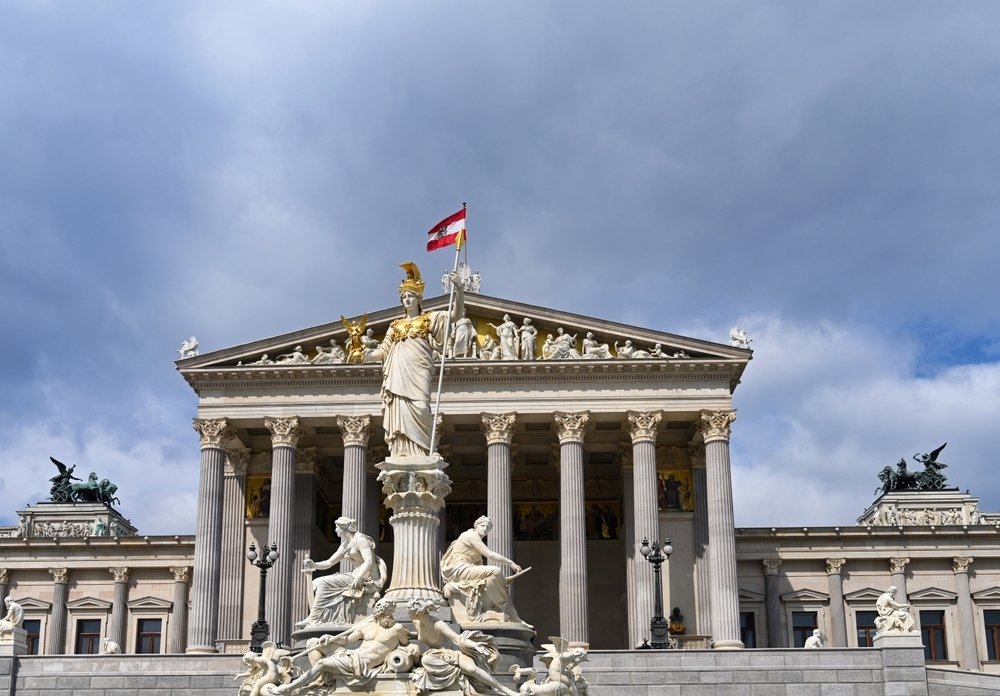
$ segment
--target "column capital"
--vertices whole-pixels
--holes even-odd
[[[589,420],[589,411],[581,412],[555,412],[554,417],[557,427],[557,433],[560,444],[574,442],[582,444],[584,431]]]
[[[224,475],[230,477],[243,477],[246,475],[251,453],[249,449],[237,449],[225,449]]]
[[[765,576],[774,576],[778,575],[782,563],[782,559],[763,559],[762,564],[764,568],[764,572]]]
[[[270,431],[272,440],[272,447],[284,447],[295,448],[302,433],[300,419],[296,416],[289,417],[264,417],[264,426]]]
[[[904,557],[889,557],[890,572],[894,574],[897,573],[901,573],[905,572],[905,567],[910,563],[910,558]]]
[[[729,441],[730,437],[730,425],[736,418],[736,410],[716,410],[714,411],[702,411],[701,414],[703,438],[705,443],[721,440]]]
[[[367,447],[372,433],[371,417],[367,415],[361,416],[350,416],[338,417],[336,421],[338,428],[340,428],[345,446],[354,446]]]
[[[953,571],[955,574],[964,573],[968,573],[970,565],[973,563],[974,559],[971,557],[953,557]]]
[[[181,567],[170,567],[169,569],[173,575],[175,583],[188,583],[190,580],[190,567],[185,566]]]
[[[825,561],[827,575],[840,575],[842,569],[846,562],[846,558],[827,558]]]
[[[0,568],[0,584],[8,584],[10,577],[10,573],[8,568]]]
[[[194,430],[198,432],[200,437],[200,445],[202,449],[212,448],[221,449],[223,446],[223,441],[231,436],[232,432],[227,418],[209,419],[194,418],[192,422]]]
[[[486,429],[486,440],[488,445],[499,444],[505,444],[510,445],[512,441],[516,419],[516,414],[512,412],[503,414],[481,413],[482,422]]]
[[[657,427],[662,419],[662,412],[658,411],[643,412],[629,411],[627,417],[629,424],[629,433],[633,444],[637,444],[641,442],[652,442],[655,444],[657,433]]]
[[[109,567],[108,570],[114,577],[114,583],[127,583],[130,575],[130,567]]]
[[[314,474],[319,461],[318,449],[312,446],[307,448],[298,448],[296,454],[296,473],[301,474]]]
[[[68,582],[69,572],[69,568],[49,568],[48,571],[53,577],[55,584],[64,584]]]

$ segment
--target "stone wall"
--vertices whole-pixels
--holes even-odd
[[[967,672],[935,668],[927,668],[927,680],[929,696],[994,696],[1000,693],[1000,675]]]
[[[11,696],[124,696],[143,692],[162,696],[234,696],[239,688],[234,676],[242,670],[241,656],[232,655],[211,655],[199,656],[177,655],[95,655],[91,656],[28,656],[19,658]]]

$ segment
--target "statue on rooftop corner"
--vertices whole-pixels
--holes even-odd
[[[885,493],[904,490],[942,490],[945,486],[946,478],[940,470],[947,468],[946,464],[937,461],[938,456],[948,443],[945,443],[930,453],[918,454],[913,455],[913,460],[924,466],[924,471],[912,471],[908,469],[904,458],[900,459],[895,468],[887,466],[877,475],[884,485],[875,490]]]
[[[463,289],[461,283],[455,283],[455,300],[450,317],[447,311],[423,312],[421,304],[424,290],[424,284],[417,266],[409,262],[401,265],[407,275],[398,288],[405,317],[392,321],[381,345],[370,352],[369,359],[383,362],[383,379],[381,391],[385,440],[393,457],[429,455],[432,430],[431,395],[435,372],[433,357],[435,348],[443,351],[449,320],[456,321],[465,314]]]
[[[896,586],[889,586],[887,591],[881,594],[876,602],[876,608],[878,615],[875,620],[875,627],[878,633],[908,633],[913,632],[915,621],[909,609],[910,605],[896,602],[895,598],[897,590]]]
[[[354,569],[350,572],[340,572],[312,579],[313,601],[309,615],[303,621],[296,623],[296,629],[316,624],[352,624],[366,613],[371,603],[378,598],[386,579],[387,570],[385,562],[374,553],[374,541],[368,536],[358,531],[357,523],[354,519],[342,516],[335,521],[336,534],[341,540],[339,547],[327,561],[314,562],[307,557],[303,563],[302,571],[311,575],[316,570],[328,570],[346,559],[354,563]]]
[[[730,346],[748,349],[753,341],[746,330],[737,326],[733,326],[730,331],[729,335],[730,339]]]
[[[59,470],[59,474],[51,479],[50,499],[54,502],[81,502],[100,503],[110,506],[114,503],[119,501],[115,494],[118,487],[107,479],[98,480],[97,473],[91,472],[87,480],[80,483],[71,483],[80,479],[72,475],[76,465],[69,467],[52,457],[50,459]]]
[[[489,549],[483,541],[493,527],[492,521],[487,516],[480,516],[475,522],[472,529],[464,531],[448,547],[441,559],[441,575],[445,582],[444,594],[454,608],[462,608],[469,620],[475,622],[491,621],[519,623],[531,627],[521,620],[513,604],[508,587],[511,580],[522,572],[522,568],[511,560]],[[484,564],[484,558],[510,566],[514,573],[510,578],[504,577],[501,567]]]
[[[199,354],[199,344],[196,336],[192,336],[182,342],[181,346],[177,351],[179,355],[179,359],[185,359],[198,356]]]

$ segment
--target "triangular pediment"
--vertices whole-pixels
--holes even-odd
[[[829,601],[829,594],[809,589],[802,589],[781,595],[782,601],[788,603],[820,603]]]
[[[145,596],[128,602],[128,607],[132,610],[159,610],[170,611],[174,602],[150,596]]]
[[[745,603],[749,604],[763,602],[765,599],[765,595],[745,589],[740,589],[738,593],[740,603]]]
[[[868,603],[874,604],[884,591],[871,587],[868,587],[845,594],[844,598],[847,602]]]
[[[490,340],[500,343],[496,327],[501,326],[505,313],[519,329],[527,317],[537,331],[534,360],[549,362],[614,360],[618,362],[676,362],[731,361],[741,364],[748,362],[752,354],[750,350],[727,345],[492,297],[469,293],[465,299],[466,313],[474,328],[475,344],[467,357],[456,357],[452,364],[489,362],[488,348]],[[178,369],[184,374],[202,370],[259,369],[287,371],[289,375],[309,369],[346,367],[364,371],[365,365],[345,365],[339,354],[348,338],[348,330],[339,319],[325,324],[195,356],[177,361]],[[382,341],[392,321],[401,317],[401,309],[397,306],[368,313],[364,325],[375,341]],[[563,339],[563,345],[572,347],[549,358],[543,355],[547,337],[559,338],[560,331],[573,339]],[[447,295],[423,301],[424,311],[448,309]],[[583,343],[589,331],[597,347],[589,350]],[[347,320],[357,325],[363,318],[355,315]],[[497,363],[518,362],[508,357]]]
[[[939,588],[931,587],[912,592],[907,592],[907,598],[909,602],[918,601],[954,601],[957,597],[957,593]]]
[[[971,594],[973,599],[979,602],[988,601],[995,602],[1000,601],[1000,587],[994,586]]]
[[[15,600],[23,609],[27,610],[42,611],[47,612],[51,609],[52,605],[51,603],[29,597],[23,598],[15,598]]]
[[[112,606],[112,602],[92,597],[84,597],[66,603],[67,608],[75,610],[91,610],[110,611]]]

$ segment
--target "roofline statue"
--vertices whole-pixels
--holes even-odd
[[[877,475],[884,484],[876,489],[876,493],[881,490],[883,494],[896,491],[911,490],[941,490],[945,488],[946,478],[940,471],[948,466],[936,459],[948,443],[945,443],[930,453],[914,454],[912,459],[924,467],[924,471],[912,471],[907,468],[905,458],[901,458],[895,468],[887,466]]]
[[[53,457],[49,458],[59,470],[59,474],[49,480],[52,484],[50,491],[50,501],[58,503],[100,503],[110,507],[115,503],[120,502],[116,495],[117,485],[106,479],[99,480],[95,472],[90,473],[87,480],[79,483],[71,483],[82,480],[74,476],[75,465],[69,467]]]

